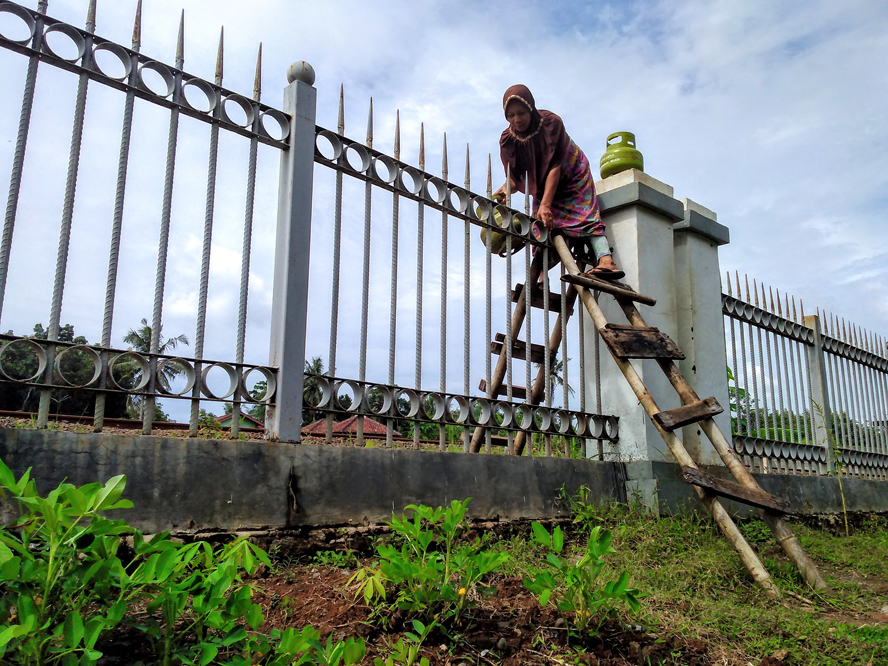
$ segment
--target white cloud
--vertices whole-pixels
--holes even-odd
[[[502,90],[518,80],[529,84],[541,106],[556,111],[595,165],[610,132],[625,129],[635,131],[650,174],[717,212],[734,240],[722,250],[722,269],[740,271],[877,332],[888,333],[888,253],[883,242],[888,191],[888,93],[882,63],[888,61],[887,4],[864,1],[791,3],[673,0],[650,2],[416,2],[260,2],[153,0],[145,5],[142,52],[171,63],[181,5],[186,9],[186,71],[212,79],[219,27],[226,25],[225,86],[250,94],[258,42],[263,41],[263,100],[278,107],[288,64],[301,58],[317,70],[318,124],[335,129],[340,81],[345,84],[347,135],[363,140],[369,96],[374,98],[376,148],[390,153],[396,108],[401,110],[402,158],[416,164],[420,123],[425,122],[427,168],[436,173],[441,163],[441,134],[448,133],[451,180],[462,183],[465,143],[472,144],[472,189],[485,190],[487,154],[493,154],[494,188],[503,180],[497,156]],[[41,64],[2,328],[24,332],[48,318],[76,78]],[[90,88],[63,319],[95,341],[99,335],[123,96],[93,83]],[[138,101],[126,203],[113,343],[151,312],[169,112]],[[176,167],[164,332],[193,336],[204,217],[208,126],[183,118]],[[233,358],[248,142],[222,134],[215,210],[206,356]],[[265,362],[272,282],[278,154],[261,146],[253,233],[247,360]],[[333,174],[317,166],[311,280],[314,324],[310,353],[327,356]],[[390,197],[374,193],[370,309],[374,372],[387,374]],[[359,326],[363,185],[345,183],[341,344]],[[398,339],[409,346],[413,336],[416,206],[402,201]],[[440,215],[426,213],[426,356],[436,371]],[[21,98],[15,92],[0,99],[0,182],[7,183]],[[99,4],[98,34],[128,44],[134,1]],[[0,83],[7,92],[22,89],[26,59],[4,50],[0,52]],[[458,226],[451,227],[450,299],[462,294],[462,242]],[[84,20],[86,0],[51,0],[49,14],[78,25]],[[483,303],[472,310],[473,365],[484,368]],[[399,379],[412,382],[412,359],[399,352]],[[447,335],[461,343],[461,308],[456,307]],[[479,240],[472,238],[474,276],[483,274]],[[461,383],[460,350],[447,373]],[[357,352],[347,342],[340,368]],[[496,259],[493,274],[502,283],[502,262]]]

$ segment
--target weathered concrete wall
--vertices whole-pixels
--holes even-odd
[[[107,479],[117,474],[127,474],[127,496],[136,506],[118,515],[145,532],[292,528],[381,522],[410,503],[440,505],[471,496],[470,516],[485,519],[542,519],[565,515],[567,508],[560,501],[562,486],[571,494],[584,485],[591,489],[594,502],[625,502],[628,492],[671,513],[697,509],[690,487],[681,481],[679,467],[666,461],[624,464],[607,462],[342,447],[318,447],[247,441],[211,440],[0,429],[0,457],[19,477],[29,466],[43,494],[65,479],[77,485]],[[792,477],[760,474],[759,481],[766,490],[791,500],[803,514],[836,513],[842,509],[837,483],[833,477]],[[888,483],[845,479],[844,488],[849,511],[888,511]],[[748,506],[726,503],[730,511],[748,516]],[[724,467],[710,467],[708,472],[726,476]]]
[[[211,440],[0,429],[0,458],[19,476],[30,466],[42,492],[48,491],[65,478],[77,485],[127,474],[127,496],[136,506],[120,515],[144,531],[270,528],[382,521],[411,502],[438,505],[472,496],[470,515],[487,519],[547,518],[565,514],[565,508],[559,502],[562,486],[571,493],[584,484],[593,490],[596,501],[625,501],[620,465],[586,460],[545,459],[343,447],[317,447],[247,441]]]
[[[842,512],[842,499],[836,478],[831,476],[798,476],[754,474],[755,478],[764,490],[791,502],[795,513],[802,515],[836,514]],[[700,507],[696,500],[691,487],[682,481],[680,467],[671,463],[652,462],[652,470],[657,482],[657,490],[661,508],[668,513],[679,513]],[[888,483],[877,481],[843,478],[843,489],[848,512],[888,512]],[[726,509],[733,514],[744,517],[752,515],[754,510],[748,506],[723,499]],[[704,469],[710,474],[730,480],[734,480],[724,466],[709,466]]]

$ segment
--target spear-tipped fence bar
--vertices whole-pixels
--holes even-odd
[[[141,1],[137,7],[131,49],[95,35],[95,1],[89,5],[85,30],[45,16],[46,3],[41,1],[36,12],[15,3],[0,1],[0,13],[18,18],[29,32],[27,38],[14,40],[0,35],[0,47],[28,56],[28,66],[0,250],[0,308],[4,299],[16,216],[38,64],[42,62],[78,75],[67,173],[47,340],[38,342],[5,335],[11,345],[24,345],[40,369],[31,377],[12,376],[6,371],[4,379],[35,388],[41,396],[37,423],[46,426],[53,389],[76,389],[95,393],[94,429],[102,430],[108,393],[128,393],[142,400],[144,413],[143,432],[151,432],[155,397],[191,399],[196,415],[198,400],[234,400],[236,415],[242,400],[270,405],[276,398],[276,368],[243,363],[252,218],[258,143],[286,150],[290,144],[288,114],[259,102],[258,64],[253,100],[223,88],[221,39],[215,82],[210,82],[184,72],[184,27],[181,21],[174,67],[141,54]],[[93,81],[125,93],[113,212],[110,227],[110,245],[100,345],[80,345],[74,353],[69,345],[58,341],[68,265],[68,250],[72,234],[77,232],[74,212],[88,85]],[[148,349],[122,352],[111,347],[118,268],[135,98],[169,109],[170,116],[150,344]],[[210,124],[210,145],[196,334],[194,359],[171,357],[160,353],[163,301],[180,114]],[[239,310],[236,362],[203,361],[209,265],[215,198],[215,177],[220,129],[249,138],[251,143]],[[95,371],[87,384],[80,385],[63,375],[62,359],[71,352],[95,361]],[[230,388],[227,393],[213,392],[206,382],[207,373],[219,369],[228,375]],[[264,377],[268,391],[259,401],[250,396],[246,377]],[[162,376],[174,368],[173,374],[185,376],[185,390],[174,389]],[[73,57],[53,46],[48,35],[67,40],[74,48]],[[133,382],[122,382],[119,374],[126,366],[136,376]],[[231,119],[232,104],[243,112],[244,120]],[[196,101],[197,92],[205,96],[205,104]],[[233,436],[237,436],[238,420],[234,419]],[[108,61],[118,60],[117,72]],[[192,432],[196,431],[196,418],[192,418]],[[154,84],[145,74],[154,73]]]
[[[888,382],[888,358],[880,346],[869,343],[873,336],[849,327],[832,315],[800,316],[786,293],[767,300],[765,288],[761,288],[761,300],[757,305],[758,284],[741,299],[739,274],[734,281],[728,274],[727,293],[721,296],[733,379],[732,410],[734,414],[733,449],[753,471],[792,474],[823,474],[840,464],[844,473],[854,477],[888,480],[888,404],[885,399]],[[757,392],[761,378],[762,393]]]

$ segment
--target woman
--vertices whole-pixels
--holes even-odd
[[[594,188],[594,181],[588,159],[566,132],[561,118],[552,112],[536,108],[534,99],[526,85],[514,85],[507,89],[503,98],[503,109],[509,126],[500,137],[501,159],[511,178],[511,192],[526,192],[534,198],[534,216],[545,224],[547,229],[558,231],[569,239],[589,240],[598,264],[584,275],[614,281],[625,276],[614,263],[609,244],[605,236],[605,226],[601,219]],[[496,199],[504,200],[506,189],[506,183],[493,195]]]

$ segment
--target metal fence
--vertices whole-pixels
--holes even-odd
[[[108,398],[126,394],[140,399],[144,433],[151,433],[155,400],[161,396],[191,400],[191,430],[197,432],[200,401],[233,401],[236,417],[242,402],[273,403],[276,391],[276,368],[244,362],[257,151],[259,143],[286,151],[289,145],[290,120],[284,113],[260,102],[261,48],[252,100],[222,87],[223,55],[221,39],[214,83],[184,72],[184,34],[181,22],[174,68],[141,54],[141,2],[136,15],[131,49],[95,35],[95,2],[90,2],[85,31],[46,16],[47,1],[40,1],[37,12],[10,2],[0,2],[0,15],[21,21],[19,38],[0,35],[0,46],[27,57],[27,67],[0,250],[0,309],[7,300],[7,275],[15,249],[13,241],[39,67],[48,65],[75,73],[78,81],[48,327],[41,338],[7,334],[0,359],[4,379],[40,392],[37,426],[46,427],[54,395],[71,390],[94,392],[94,428],[101,431]],[[87,345],[64,339],[61,314],[68,270],[68,257],[80,164],[87,95],[91,82],[104,85],[125,95],[113,213],[110,221],[108,266],[102,322],[101,345]],[[110,342],[116,302],[122,295],[117,293],[119,260],[133,126],[134,103],[138,99],[169,110],[162,206],[152,314],[143,345],[128,349],[113,349]],[[162,353],[161,338],[174,180],[181,115],[210,124],[204,219],[193,358]],[[235,361],[215,361],[203,358],[220,130],[244,137],[249,141],[248,172],[246,184]],[[227,379],[227,390],[214,389],[209,377],[221,374]],[[258,379],[265,382],[266,392],[249,391]],[[237,436],[239,418],[233,418],[232,435]]]
[[[751,469],[767,473],[800,474],[826,474],[838,464],[844,473],[855,477],[888,480],[888,356],[883,338],[822,312],[806,316],[803,303],[753,281],[752,290],[747,277],[742,291],[739,274],[728,275],[722,300],[731,376],[729,383],[734,449]]]
[[[471,191],[470,148],[466,147],[463,184],[449,182],[449,155],[444,135],[440,177],[425,171],[425,132],[420,128],[418,169],[400,160],[400,120],[396,118],[392,157],[374,149],[373,106],[370,102],[366,139],[363,143],[344,137],[344,101],[341,96],[338,132],[318,128],[315,162],[333,172],[326,217],[316,212],[325,205],[315,202],[312,261],[330,271],[314,282],[310,297],[324,305],[310,308],[311,330],[330,330],[329,349],[318,349],[318,359],[326,351],[327,367],[310,376],[312,397],[307,406],[326,422],[318,431],[331,441],[337,415],[356,415],[356,441],[364,438],[365,418],[381,419],[390,445],[399,423],[407,423],[416,446],[422,437],[419,422],[434,423],[439,449],[460,445],[466,451],[483,446],[488,453],[497,442],[509,453],[553,454],[553,436],[559,439],[557,449],[569,455],[571,444],[584,455],[586,439],[615,440],[617,419],[596,414],[586,394],[587,379],[597,386],[597,377],[587,376],[581,316],[568,326],[576,295],[570,286],[551,287],[549,273],[539,269],[551,259],[546,232],[531,216],[529,201],[525,196],[523,213],[492,201],[492,171],[488,155],[485,195]],[[478,231],[505,233],[505,258],[492,255],[477,237]],[[359,182],[364,197],[343,197],[344,178]],[[541,287],[533,289],[532,307],[523,307],[523,284],[536,284],[538,274]],[[494,350],[504,382],[498,392]],[[354,246],[349,261],[343,261],[344,242]],[[343,326],[343,309],[358,325]],[[539,402],[529,389],[539,385]],[[329,295],[318,293],[332,284]],[[326,228],[323,240],[315,236]]]
[[[10,262],[16,255],[14,235],[39,68],[49,66],[75,74],[78,82],[48,326],[42,336],[4,335],[0,361],[3,383],[40,393],[37,426],[46,427],[52,407],[72,391],[91,393],[95,430],[101,430],[110,399],[137,398],[146,435],[152,431],[157,398],[189,401],[191,434],[197,434],[201,404],[232,402],[232,437],[237,437],[241,411],[252,404],[266,407],[267,436],[297,441],[305,415],[320,415],[330,440],[335,419],[356,415],[358,444],[362,442],[367,417],[383,421],[391,445],[396,427],[408,425],[416,445],[430,427],[443,449],[455,432],[468,451],[477,428],[488,453],[501,437],[505,452],[552,453],[554,440],[567,453],[593,439],[615,440],[618,420],[597,414],[601,400],[587,394],[587,386],[597,386],[597,368],[586,368],[582,316],[567,325],[575,294],[562,283],[552,291],[548,270],[525,311],[520,283],[535,284],[540,265],[550,262],[547,234],[532,218],[527,198],[523,213],[491,200],[492,178],[488,155],[486,194],[472,192],[468,146],[463,184],[450,183],[445,135],[441,176],[425,172],[424,137],[420,141],[418,169],[400,160],[400,130],[397,126],[392,157],[374,149],[372,100],[364,143],[344,137],[343,99],[337,133],[316,126],[313,74],[293,70],[281,110],[261,103],[261,46],[252,99],[223,88],[223,54],[221,38],[214,82],[184,72],[185,31],[181,23],[174,67],[140,54],[141,3],[137,11],[131,49],[95,35],[95,2],[90,3],[85,30],[48,17],[45,0],[34,10],[0,0],[0,15],[20,23],[18,35],[0,29],[0,47],[25,56],[27,65],[0,251],[0,318],[6,298]],[[89,85],[97,84],[124,95],[100,344],[88,345],[65,333],[62,316]],[[142,330],[146,340],[125,350],[111,346],[115,307],[127,294],[117,290],[135,104],[144,102],[169,112],[151,321]],[[195,119],[209,127],[203,225],[194,229],[201,242],[193,356],[178,355],[162,344],[174,189],[183,136],[179,118]],[[204,359],[211,259],[215,229],[220,136],[240,136],[248,142],[237,320],[234,361]],[[280,169],[268,364],[245,361],[259,150],[264,146],[280,154]],[[475,236],[479,231],[504,233],[507,259],[493,256]],[[503,389],[497,392],[491,347],[502,351]],[[541,400],[532,397],[534,383],[541,384]],[[524,388],[512,381],[523,372]],[[502,321],[501,341],[493,341]]]

